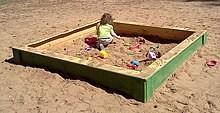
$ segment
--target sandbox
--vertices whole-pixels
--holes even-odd
[[[110,44],[106,49],[107,53],[109,53],[109,57],[104,60],[96,59],[98,54],[93,54],[89,51],[85,53],[84,49],[87,45],[84,43],[80,43],[86,38],[94,35],[96,28],[96,24],[100,22],[97,20],[83,26],[70,30],[64,32],[54,36],[20,47],[13,47],[13,59],[15,63],[29,65],[35,65],[65,72],[73,75],[80,76],[130,96],[140,101],[145,102],[151,98],[155,89],[161,85],[168,76],[174,72],[176,68],[200,46],[205,44],[206,40],[206,30],[194,30],[175,28],[165,28],[148,26],[144,24],[128,22],[114,21],[113,25],[116,33],[121,36],[124,40],[115,39],[116,44]],[[145,54],[150,46],[159,46],[162,56],[154,61],[147,65],[142,65],[141,69],[135,70],[126,67],[126,63],[133,59],[138,60],[145,59]],[[130,52],[124,45],[124,43],[132,43],[132,39],[141,39],[141,38],[147,41],[138,48]],[[97,48],[93,48],[94,53],[98,52]],[[93,59],[87,60],[88,57],[92,57]]]

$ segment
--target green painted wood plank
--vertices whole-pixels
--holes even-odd
[[[143,89],[144,89],[146,80],[140,78],[129,76],[123,74],[110,71],[97,68],[88,66],[86,65],[76,63],[61,59],[40,54],[34,53],[20,49],[13,48],[13,51],[15,51],[15,53],[19,51],[21,57],[20,58],[23,64],[29,65],[40,66],[44,68],[49,68],[55,70],[57,70],[68,73],[74,76],[80,76],[93,81],[95,82],[103,85],[127,95],[131,96],[138,100],[143,101],[144,101],[145,96],[144,98],[145,93]]]
[[[13,52],[13,62],[18,64],[21,63],[21,56],[19,55],[21,55],[19,50],[12,48]]]
[[[150,100],[150,99],[153,95],[153,91],[154,91],[152,87],[152,83],[153,85],[152,81],[152,77],[150,77],[146,79],[147,83],[146,81],[145,93],[146,91],[145,100],[146,101]]]
[[[207,39],[207,30],[202,36],[203,41],[202,39],[203,46],[204,44],[205,46]]]
[[[137,100],[144,102],[146,102],[146,89],[145,91],[146,87],[146,80],[140,79],[136,79],[135,81],[134,79],[133,88],[133,97]]]
[[[204,43],[204,39],[206,38],[206,33],[205,33],[198,38],[186,48],[182,51],[175,57],[174,57],[169,61],[165,64],[159,69],[150,75],[147,79],[148,81],[148,79],[152,79],[152,89],[154,90],[160,86],[167,78],[170,74],[174,72],[183,61],[185,61],[185,59],[189,57],[194,51]]]

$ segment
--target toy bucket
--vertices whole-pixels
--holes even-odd
[[[90,38],[86,38],[85,41],[87,44],[92,44],[96,43],[97,39],[96,37],[88,37]]]

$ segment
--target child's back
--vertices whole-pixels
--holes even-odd
[[[113,28],[113,26],[111,25],[113,21],[112,16],[108,13],[104,13],[101,18],[100,24],[97,27],[97,36],[98,34],[97,41],[97,45],[96,43],[97,48],[101,50],[104,49],[104,46],[107,45],[113,41],[113,36],[119,38],[121,37],[119,36],[117,36],[114,31]]]

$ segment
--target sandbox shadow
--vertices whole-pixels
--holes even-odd
[[[122,34],[121,36],[128,38],[134,38],[135,37],[140,38],[144,38],[144,39],[154,43],[163,44],[179,43],[182,41],[173,40],[169,39],[164,39],[156,35],[143,36],[139,35],[141,36],[134,35],[130,35]]]
[[[22,63],[15,63],[13,59],[13,56],[12,58],[6,59],[4,61],[11,64],[17,65],[21,65],[26,67],[26,66],[34,68],[44,69],[44,70],[52,73],[56,73],[60,75],[63,78],[67,80],[78,80],[89,83],[90,84],[96,87],[96,88],[100,88],[107,92],[107,93],[112,94],[116,94],[121,95],[127,99],[133,99],[133,98],[125,93],[117,91],[118,90],[111,89],[103,85],[96,82],[90,80],[86,78],[76,75],[75,75],[61,71],[52,69],[48,67],[36,65],[29,65]]]
[[[147,36],[143,38],[145,38],[145,39],[154,43],[166,44],[175,43],[180,43],[180,41],[172,40],[167,39],[163,39],[158,36],[152,36],[154,37],[150,36]]]
[[[183,2],[204,2],[206,6],[207,5],[218,6],[220,6],[220,0],[183,0]]]

